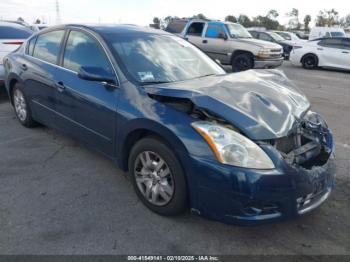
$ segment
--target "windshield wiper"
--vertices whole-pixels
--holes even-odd
[[[195,78],[201,78],[210,76],[217,75],[213,73],[210,74],[208,74],[197,77]]]

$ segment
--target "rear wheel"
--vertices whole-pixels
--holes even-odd
[[[248,54],[237,54],[239,55],[235,55],[232,60],[232,71],[234,72],[238,72],[248,70],[252,68],[253,68],[253,61],[252,57]]]
[[[21,86],[19,83],[16,83],[12,91],[12,99],[15,112],[17,118],[22,125],[28,127],[32,127],[36,125],[37,123],[33,120],[30,108]]]
[[[187,206],[187,191],[185,177],[180,163],[174,153],[167,145],[157,138],[149,137],[138,141],[132,149],[129,158],[129,170],[135,191],[140,199],[148,208],[157,213],[163,215],[176,215],[182,213]]]
[[[305,69],[313,69],[317,68],[318,64],[318,59],[316,55],[310,54],[305,55],[302,59],[302,64]]]

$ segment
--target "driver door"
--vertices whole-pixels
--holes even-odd
[[[85,31],[75,30],[71,30],[67,38],[65,48],[62,56],[61,67],[56,77],[56,90],[58,118],[59,129],[73,137],[89,145],[95,149],[111,157],[114,153],[116,122],[116,111],[119,94],[118,88],[109,88],[105,84],[100,82],[81,79],[78,75],[79,67],[97,67],[105,69],[106,71],[113,72],[112,66],[99,42],[91,35]]]
[[[202,43],[203,49],[211,58],[215,60],[217,59],[223,64],[230,64],[230,60],[231,56],[233,50],[231,50],[230,45],[230,41],[228,41],[228,35],[223,24],[215,22],[209,22],[207,27],[205,33]]]

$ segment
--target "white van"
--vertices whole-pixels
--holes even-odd
[[[336,37],[346,37],[344,29],[340,28],[330,27],[315,27],[311,29],[309,36],[309,40],[318,39],[316,38],[331,37],[329,38]]]

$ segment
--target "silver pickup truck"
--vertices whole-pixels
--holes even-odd
[[[166,28],[165,31],[176,34],[187,40],[198,47],[213,59],[218,60],[224,65],[232,65],[233,72],[241,71],[253,68],[274,68],[280,66],[283,62],[283,50],[281,46],[277,44],[265,41],[254,39],[246,29],[242,25],[234,23],[211,20],[195,19],[173,19]]]

